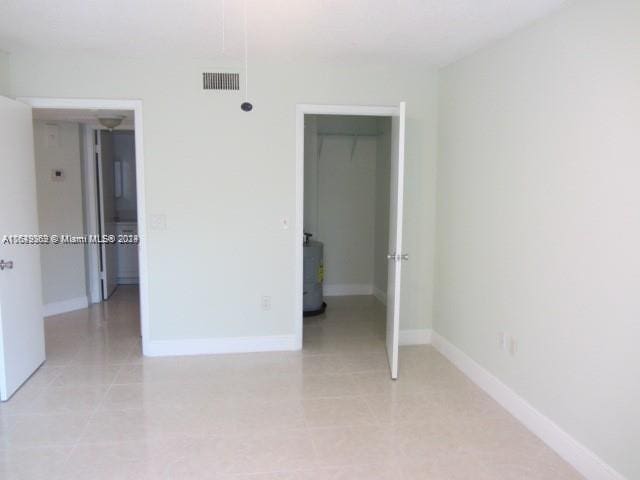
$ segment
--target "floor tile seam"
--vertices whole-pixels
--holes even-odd
[[[95,418],[101,407],[104,403],[113,385],[113,382],[122,367],[121,366],[113,376],[112,380],[107,389],[103,395],[102,400],[95,406],[93,410],[89,415],[80,433],[76,438],[75,442],[67,456],[63,462],[62,471],[66,470],[68,466],[73,455],[77,449],[88,430],[92,420]],[[60,474],[62,477],[62,472]]]

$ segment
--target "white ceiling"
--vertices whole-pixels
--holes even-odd
[[[410,59],[434,65],[442,65],[462,56],[539,18],[559,7],[565,0],[247,0],[250,54],[289,57],[309,56],[348,59]],[[225,55],[235,59],[242,55],[243,0],[4,0],[0,0],[0,49],[12,52],[28,49],[55,51],[76,51],[129,56],[178,54],[193,57],[217,57]],[[222,51],[222,18],[224,4],[226,50]]]
[[[116,129],[132,129],[134,124],[134,112],[123,110],[110,110],[106,111],[96,110],[74,109],[37,109],[33,108],[33,119],[54,123],[61,122],[72,122],[85,124],[96,127],[100,127],[98,119],[101,117],[110,117],[117,116],[123,118],[123,123]]]

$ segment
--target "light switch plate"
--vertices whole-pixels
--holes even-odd
[[[166,230],[167,226],[167,220],[165,214],[152,214],[150,217],[150,228],[153,230]]]

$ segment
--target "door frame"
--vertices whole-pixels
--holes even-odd
[[[143,355],[148,351],[149,333],[149,303],[148,280],[148,251],[146,243],[147,217],[145,200],[146,196],[144,166],[143,107],[142,100],[124,99],[85,99],[63,98],[27,97],[20,97],[16,99],[34,108],[43,109],[71,109],[108,110],[130,110],[134,112],[135,149],[136,161],[136,174],[138,234],[141,241],[138,245],[140,309],[140,320]],[[87,216],[92,222],[87,225],[88,233],[97,232],[97,224],[98,214],[94,196],[93,205],[89,203],[90,208]],[[97,245],[93,245],[90,254],[90,258],[97,258]],[[85,152],[89,151],[90,146],[85,145]]]
[[[295,350],[302,350],[303,338],[303,248],[304,226],[304,115],[332,115],[389,117],[398,116],[400,112],[400,106],[349,105],[303,104],[296,104],[296,164],[295,173],[296,177],[295,186],[295,223],[294,242],[295,246],[294,279],[294,320]]]
[[[99,213],[97,179],[95,134],[96,128],[90,125],[82,124],[81,126],[83,145],[83,198],[86,230],[85,234],[99,234]],[[89,290],[87,293],[91,304],[95,303],[99,303],[103,301],[101,282],[101,268],[100,247],[95,244],[88,244],[86,252],[86,261],[89,284]]]

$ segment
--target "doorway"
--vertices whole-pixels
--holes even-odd
[[[56,245],[42,245],[40,249],[44,313],[45,317],[67,313],[109,299],[119,285],[138,285],[137,218],[134,112],[129,110],[105,111],[33,108],[34,147],[38,213],[40,232],[70,237]]]
[[[92,142],[95,148],[95,152],[89,152],[85,166],[87,182],[94,182],[97,189],[95,197],[97,201],[95,206],[89,204],[94,202],[94,196],[85,196],[86,211],[95,209],[97,213],[97,228],[100,237],[115,238],[117,243],[102,243],[98,245],[98,278],[92,278],[92,283],[99,282],[100,298],[105,301],[110,298],[120,285],[137,285],[139,281],[139,270],[137,254],[138,230],[136,178],[135,131],[132,126],[126,124],[116,129],[94,128],[87,126],[90,131],[86,141]],[[92,221],[87,217],[87,223]]]
[[[324,307],[318,297],[316,283],[320,283],[326,297],[332,295],[374,295],[386,304],[386,347],[391,377],[397,379],[400,307],[401,263],[408,258],[402,251],[402,199],[403,195],[405,106],[403,102],[397,107],[299,105],[297,111],[297,180],[296,185],[297,233],[296,244],[296,331],[299,348],[303,347],[304,311],[322,312]],[[386,144],[388,155],[384,156],[384,141],[385,131],[388,140]],[[314,234],[319,242],[309,242]],[[309,275],[312,262],[316,269]]]
[[[45,110],[63,110],[76,111],[80,110],[96,112],[115,113],[126,111],[133,112],[132,126],[135,133],[134,145],[135,155],[135,176],[137,223],[137,231],[140,241],[137,246],[140,308],[140,325],[143,354],[146,349],[149,328],[148,323],[148,301],[147,250],[145,242],[146,224],[145,182],[142,103],[140,100],[69,99],[63,98],[48,98],[24,97],[16,100],[28,104],[32,109]],[[89,208],[87,212],[87,224],[96,226],[100,224],[98,204],[93,208]],[[98,198],[97,183],[88,182],[87,196],[93,198]],[[93,259],[88,262],[89,265],[99,265],[99,250],[97,246],[91,250]],[[84,141],[85,148],[92,149],[95,156],[95,147]],[[96,279],[101,276],[98,270],[91,273],[92,278]],[[98,173],[94,170],[88,170],[87,174],[97,177]],[[90,134],[90,129],[85,129],[85,136]],[[96,185],[96,191],[90,191],[92,185]],[[99,234],[97,226],[92,233]]]
[[[129,178],[135,185],[135,198],[137,213],[138,238],[145,239],[144,163],[142,117],[142,102],[134,100],[96,100],[25,98],[14,100],[1,98],[5,140],[2,144],[7,147],[7,168],[15,170],[16,188],[4,193],[7,201],[19,194],[26,199],[17,204],[11,216],[3,217],[3,227],[7,232],[20,231],[38,233],[36,190],[36,173],[32,167],[34,158],[33,111],[52,114],[57,110],[77,114],[88,111],[94,117],[129,111],[135,136],[132,140],[135,158],[134,175]],[[2,335],[0,339],[0,351],[5,350],[0,360],[0,399],[7,400],[45,360],[43,309],[41,289],[40,249],[24,248],[21,244],[5,244],[2,257],[17,260],[11,263],[11,278],[2,284]],[[82,195],[94,201],[86,202],[84,226],[59,232],[43,232],[50,235],[32,235],[37,241],[47,245],[55,243],[42,241],[45,236],[58,237],[60,245],[65,245],[57,233],[85,238],[83,234],[98,236],[105,226],[99,222],[98,190],[104,179],[95,175],[100,163],[89,162],[94,168],[84,172],[90,178]],[[142,339],[142,351],[145,352],[148,336],[147,250],[143,240],[133,247],[139,270],[140,331]],[[72,173],[66,166],[48,168],[42,178],[47,186],[59,191],[67,175],[83,175],[75,169]],[[105,240],[86,242],[89,270],[95,265],[95,272],[88,271],[87,278],[99,278],[99,247]],[[59,140],[60,130],[54,126],[48,132],[45,121],[43,139],[54,143]],[[94,159],[99,150],[93,142],[84,142],[87,158]],[[76,149],[80,148],[78,138],[96,136],[90,127],[83,127],[83,133],[78,134],[76,123]],[[24,284],[20,290],[24,294],[18,295],[14,291],[20,283]],[[62,207],[56,215],[64,219],[65,211]],[[114,169],[113,188],[118,185]],[[53,261],[63,260],[52,255]],[[91,290],[92,299],[96,298]]]

